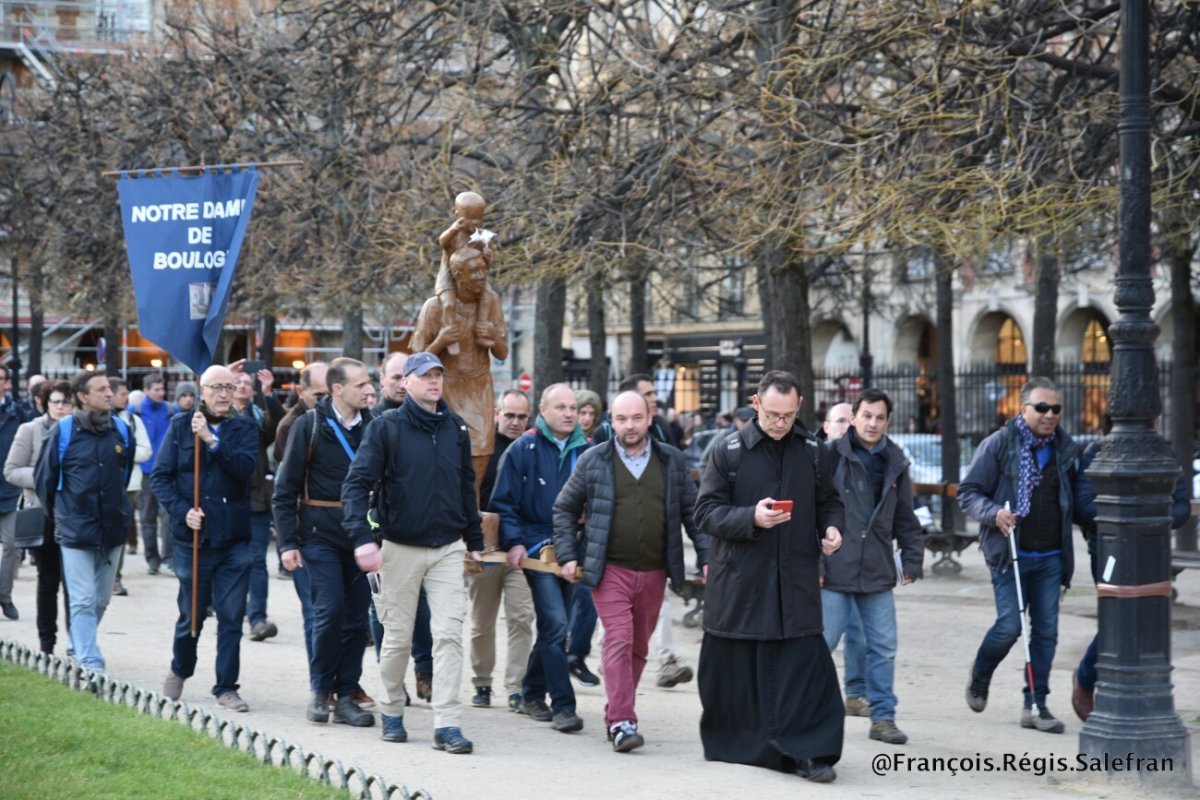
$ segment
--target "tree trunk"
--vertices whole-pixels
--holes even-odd
[[[262,333],[258,348],[258,356],[260,360],[264,361],[269,369],[274,366],[274,356],[277,326],[277,318],[272,314],[267,314],[262,319]]]
[[[629,281],[630,325],[630,353],[626,375],[641,373],[648,373],[649,369],[646,336],[646,303],[647,281],[645,276],[639,272]]]
[[[591,360],[589,376],[589,385],[606,403],[609,383],[609,371],[606,356],[607,339],[605,325],[604,293],[597,280],[593,279],[593,283],[587,292],[587,311]]]
[[[363,326],[363,310],[359,308],[346,313],[343,322],[343,340],[342,347],[344,356],[356,359],[361,361],[363,356],[364,341]]]
[[[811,427],[815,418],[815,383],[811,337],[809,294],[806,262],[800,260],[788,261],[780,254],[786,252],[786,246],[773,247],[771,253],[758,260],[758,276],[764,335],[767,345],[767,370],[782,370],[792,373],[799,381],[804,402],[801,408],[801,418]]]
[[[1187,224],[1179,225],[1165,237],[1164,256],[1169,266],[1171,278],[1171,315],[1173,323],[1172,356],[1170,379],[1170,441],[1190,487],[1192,483],[1192,463],[1196,437],[1196,307],[1191,288],[1191,264],[1194,254]],[[1176,547],[1180,550],[1197,551],[1196,519],[1190,519],[1176,531]]]
[[[118,322],[110,320],[106,322],[104,329],[105,350],[104,369],[108,377],[121,376],[122,356],[122,343],[121,328]]]
[[[1056,374],[1055,347],[1059,277],[1058,253],[1053,240],[1044,239],[1039,242],[1036,258],[1035,302],[1033,328],[1033,374],[1054,380]]]
[[[45,312],[39,295],[30,294],[30,328],[28,334],[28,358],[26,370],[27,375],[39,374],[42,370],[42,356]]]
[[[953,268],[939,253],[936,257],[936,312],[937,360],[935,369],[938,404],[938,420],[940,425],[943,472],[942,481],[957,483],[959,479],[960,446],[958,437],[957,410],[953,348]],[[942,507],[942,526],[944,531],[957,531],[956,504],[944,497]]]
[[[543,279],[538,283],[536,298],[534,336],[534,398],[538,398],[545,387],[564,380],[562,338],[566,305],[566,279],[561,277]]]

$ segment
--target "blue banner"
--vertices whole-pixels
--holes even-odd
[[[229,172],[210,171],[200,175],[182,175],[173,170],[138,173],[143,177],[122,174],[118,182],[123,225],[135,292],[141,335],[199,374],[210,365],[223,324],[236,269],[236,265],[252,209],[260,174],[252,167]]]

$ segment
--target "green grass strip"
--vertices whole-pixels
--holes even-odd
[[[249,754],[235,750],[180,724],[145,715],[132,708],[102,702],[90,694],[70,690],[50,678],[0,660],[0,798],[7,800],[54,800],[58,798],[88,798],[92,800],[197,800],[302,798],[347,800],[348,794],[286,770],[262,764]]]

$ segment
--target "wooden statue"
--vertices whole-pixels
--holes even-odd
[[[439,238],[444,253],[434,297],[428,298],[420,311],[412,338],[413,352],[428,351],[439,356],[445,366],[444,397],[452,410],[466,421],[470,435],[477,490],[494,447],[494,397],[490,366],[492,356],[500,360],[507,359],[509,347],[506,327],[499,296],[488,284],[488,275],[494,256],[491,240],[495,234],[482,228],[484,200],[476,193],[464,192],[455,199],[456,221]]]

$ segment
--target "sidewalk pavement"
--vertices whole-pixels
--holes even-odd
[[[907,746],[889,746],[867,739],[868,718],[847,717],[844,752],[835,784],[809,787],[800,778],[762,769],[704,761],[698,731],[701,709],[694,682],[667,689],[655,687],[656,664],[649,663],[637,696],[645,747],[631,754],[615,754],[604,738],[604,687],[575,687],[585,730],[567,735],[506,710],[502,685],[504,624],[499,624],[495,707],[472,709],[469,660],[462,679],[463,731],[476,745],[473,756],[454,756],[431,749],[432,716],[428,703],[415,701],[404,717],[411,738],[405,745],[381,742],[379,726],[364,729],[306,723],[304,713],[309,694],[299,606],[292,583],[274,578],[274,556],[270,555],[269,617],[279,625],[279,636],[264,642],[241,641],[241,692],[251,712],[237,715],[218,708],[210,693],[215,649],[212,619],[200,636],[198,673],[186,684],[182,699],[322,755],[444,800],[487,794],[489,800],[557,796],[576,798],[673,798],[778,797],[804,790],[834,799],[898,795],[1025,800],[1029,797],[1144,797],[1136,783],[1046,769],[1060,757],[1074,764],[1081,724],[1070,706],[1071,672],[1096,629],[1096,599],[1084,566],[1076,569],[1075,585],[1064,599],[1049,707],[1068,727],[1062,736],[1020,728],[1023,657],[1019,641],[995,676],[987,709],[978,715],[967,708],[963,692],[974,651],[994,617],[990,578],[977,547],[962,554],[963,572],[955,577],[932,577],[927,561],[925,579],[895,592],[900,642],[896,668],[897,723],[910,737]],[[99,631],[110,677],[159,692],[169,668],[178,583],[171,573],[148,576],[142,556],[126,554],[124,576],[129,597],[114,597]],[[1200,571],[1191,569],[1178,577],[1179,603],[1174,605],[1173,664],[1174,698],[1177,711],[1191,730],[1191,764],[1200,778]],[[20,621],[0,620],[0,637],[36,648],[34,568],[25,564],[13,590]],[[676,648],[694,668],[697,662],[702,631],[682,626],[683,603],[673,595]],[[1013,763],[1010,770],[985,772],[969,768],[953,773],[931,759],[993,759],[999,770],[1007,754]],[[376,699],[382,694],[373,652],[367,651],[363,686]],[[908,765],[883,764],[885,756],[910,758]],[[599,667],[599,649],[594,647],[589,666]],[[59,656],[66,648],[60,622]]]

